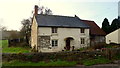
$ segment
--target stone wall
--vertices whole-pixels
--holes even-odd
[[[50,36],[41,36],[37,38],[39,38],[38,42],[39,40],[38,44],[38,48],[40,46],[42,48],[48,48],[50,45]]]
[[[93,58],[97,58],[98,56],[102,56],[107,58],[110,59],[114,57],[116,55],[120,54],[120,48],[115,48],[117,49],[107,49],[101,52],[102,51],[94,51],[86,52],[74,51],[62,52],[58,52],[54,53],[56,52],[50,53],[21,53],[17,54],[5,53],[2,54],[2,60],[5,61],[16,60],[31,61],[36,62],[43,61],[58,60],[59,58],[59,60],[74,61],[80,61],[84,59]]]

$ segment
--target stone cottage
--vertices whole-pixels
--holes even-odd
[[[86,47],[90,45],[90,39],[89,30],[89,26],[81,21],[75,14],[75,17],[66,16],[54,15],[50,15],[38,14],[38,6],[35,6],[35,11],[32,22],[31,33],[31,47],[36,49],[39,52],[57,52],[65,50],[80,49],[78,48]]]
[[[106,37],[105,39],[106,34],[94,21],[86,20],[82,20],[82,21],[90,26],[90,45],[93,46],[101,43],[105,43],[105,41]]]

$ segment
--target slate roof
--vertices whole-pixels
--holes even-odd
[[[78,17],[72,17],[66,16],[52,15],[47,15],[39,14],[36,16],[37,24],[38,22],[38,27],[64,27],[77,28],[89,28],[89,26],[81,21]]]
[[[106,34],[94,21],[84,20],[80,20],[82,21],[90,26],[90,34],[93,35],[100,35],[105,36]]]

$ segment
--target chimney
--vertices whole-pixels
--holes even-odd
[[[39,6],[35,5],[34,10],[34,15],[36,16],[38,13],[38,7]]]

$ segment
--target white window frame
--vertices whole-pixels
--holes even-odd
[[[80,31],[80,33],[85,33],[85,28],[81,28]]]
[[[57,33],[57,29],[59,28],[56,27],[52,27],[51,29],[52,33]]]
[[[79,43],[84,44],[85,44],[85,38],[80,38],[81,42]]]
[[[54,47],[58,46],[58,40],[55,39],[51,41],[52,45],[52,47]]]

